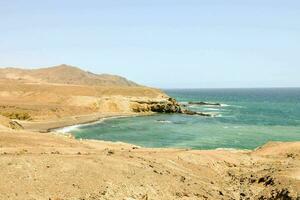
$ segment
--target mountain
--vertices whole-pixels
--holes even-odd
[[[37,69],[28,69],[10,68],[6,68],[0,69],[0,79],[8,80],[12,80],[21,82],[36,83],[66,84],[73,85],[79,85],[102,86],[137,86],[139,85],[123,77],[114,75],[104,74],[96,74],[86,71],[84,71],[76,67],[68,65],[63,64],[57,66],[45,68]]]

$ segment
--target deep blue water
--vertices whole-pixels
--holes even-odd
[[[222,106],[206,106],[188,105],[188,108],[192,110],[215,113],[218,117],[212,117],[191,116],[176,114],[162,114],[150,116],[136,117],[113,119],[109,119],[99,123],[74,129],[72,131],[76,138],[83,138],[126,142],[148,147],[173,147],[199,149],[232,148],[247,149],[253,149],[269,141],[300,141],[300,88],[293,88],[277,89],[194,89],[164,90],[168,95],[175,98],[180,102],[198,101],[217,102],[222,104]]]

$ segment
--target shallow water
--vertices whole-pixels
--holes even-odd
[[[217,102],[222,104],[222,106],[210,106],[188,105],[189,109],[197,111],[216,113],[218,117],[211,118],[209,117],[181,115],[177,114],[163,114],[148,116],[113,119],[108,119],[96,124],[76,128],[71,130],[76,138],[97,139],[102,140],[127,142],[147,147],[173,147],[199,149],[232,148],[245,149],[253,149],[269,141],[300,141],[300,89],[198,89],[196,90],[166,90],[166,93],[181,102],[198,101]]]

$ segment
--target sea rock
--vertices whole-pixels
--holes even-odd
[[[208,117],[213,117],[217,114],[213,113],[210,113],[198,112],[186,109],[182,109],[181,105],[174,99],[172,98],[167,98],[169,99],[159,101],[151,100],[145,101],[139,100],[133,101],[132,105],[131,106],[133,112],[141,113],[142,112],[146,112],[165,113],[175,113],[191,115],[196,115]]]
[[[217,106],[221,106],[221,104],[220,103],[216,103],[204,102],[200,101],[202,102],[188,102],[188,104],[193,105],[204,105]]]
[[[182,110],[183,115],[184,114],[191,115],[196,115],[210,117],[214,117],[215,115],[216,114],[210,113],[199,112],[188,110]]]

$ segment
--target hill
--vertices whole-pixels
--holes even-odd
[[[76,67],[68,65],[63,64],[57,66],[45,68],[37,69],[30,69],[8,68],[0,69],[0,79],[7,80],[12,80],[20,82],[31,83],[41,83],[62,84],[81,85],[104,86],[139,86],[132,81],[130,81],[123,77],[114,75],[104,74],[96,74],[86,71],[84,71]]]

